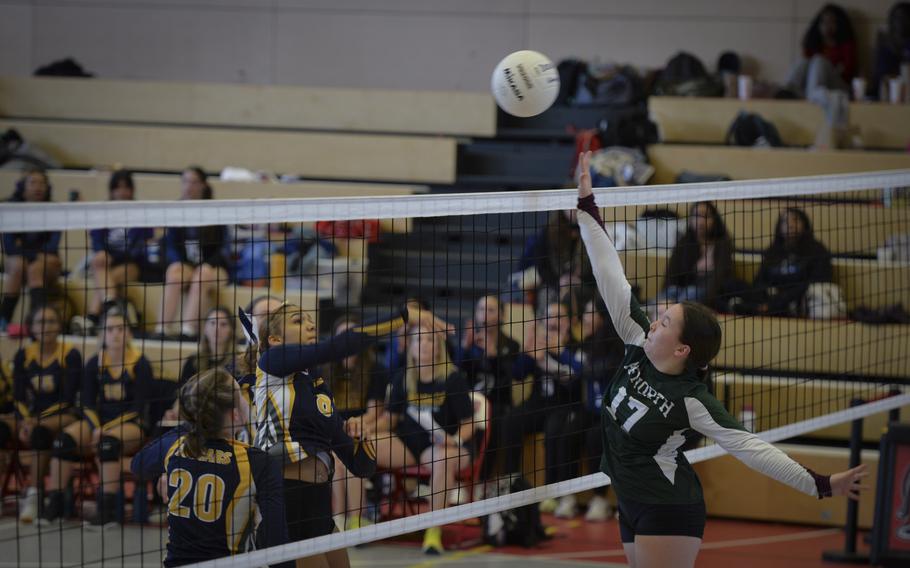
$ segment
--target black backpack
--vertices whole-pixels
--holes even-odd
[[[540,517],[539,504],[534,503],[514,509],[492,514],[483,518],[482,522],[484,543],[495,546],[516,545],[528,548],[534,547],[541,542],[550,538],[546,533]],[[515,493],[533,488],[524,478],[518,478],[511,484],[510,493]]]
[[[622,113],[618,118],[602,120],[599,125],[601,143],[603,147],[620,146],[642,149],[646,146],[659,142],[659,135],[657,125],[649,118],[646,109],[635,109]]]
[[[740,111],[732,123],[726,135],[726,144],[738,146],[761,146],[780,147],[784,145],[774,124],[764,119],[758,114]]]
[[[553,105],[564,106],[569,105],[573,103],[580,80],[587,74],[588,66],[584,61],[573,59],[567,59],[560,62],[557,66],[560,82],[559,92]]]

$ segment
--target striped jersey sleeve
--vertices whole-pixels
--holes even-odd
[[[752,469],[809,495],[819,497],[818,477],[774,446],[748,431],[726,411],[726,410],[706,389],[684,399],[691,428],[712,439],[726,451]]]

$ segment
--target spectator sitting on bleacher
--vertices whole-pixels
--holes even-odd
[[[512,406],[503,423],[503,450],[505,454],[505,475],[512,476],[521,473],[524,438],[528,433],[544,432],[546,474],[546,484],[571,479],[573,465],[577,465],[578,437],[566,429],[570,414],[578,411],[581,401],[580,371],[582,367],[576,351],[568,345],[570,320],[566,306],[554,303],[547,306],[534,323],[526,326],[523,350],[516,359],[513,368]],[[565,496],[558,503],[550,498],[540,505],[543,512],[555,512],[560,516],[569,517],[574,515],[575,503],[574,496]]]
[[[474,318],[465,322],[465,332],[455,351],[455,364],[465,373],[469,384],[474,390],[483,394],[491,404],[491,415],[487,426],[489,439],[481,471],[481,480],[486,481],[490,479],[497,460],[497,454],[501,446],[502,421],[511,405],[511,381],[514,362],[520,350],[519,344],[504,333],[502,327],[503,308],[497,296],[490,295],[480,298],[475,307]]]
[[[751,291],[742,302],[734,305],[734,313],[754,315],[798,316],[804,314],[804,298],[811,284],[831,282],[833,278],[833,270],[830,253],[824,245],[815,239],[810,221],[805,212],[797,208],[786,208],[780,215],[772,244],[763,254],[760,267],[752,285]]]
[[[193,376],[212,368],[222,368],[228,370],[233,370],[235,366],[235,360],[238,353],[233,313],[227,307],[217,306],[209,310],[205,317],[202,332],[200,336],[198,352],[187,357],[182,368],[179,380],[180,387]]]
[[[133,345],[125,316],[119,308],[114,307],[105,312],[101,320],[100,352],[86,362],[82,382],[82,420],[70,424],[56,437],[50,471],[48,498],[41,516],[42,522],[53,522],[62,516],[64,509],[64,490],[72,475],[74,465],[89,457],[94,457],[99,467],[100,481],[97,512],[89,521],[89,528],[99,529],[117,522],[117,503],[123,459],[135,453],[141,446],[144,426],[148,419],[148,405],[154,380],[151,365],[139,348]]]
[[[850,83],[856,72],[856,47],[852,23],[843,8],[835,4],[826,4],[821,9],[811,23],[802,40],[803,55],[791,70],[786,83],[786,89],[799,97],[814,100],[821,100],[817,93],[819,89],[843,91],[848,92]]]
[[[702,303],[718,311],[725,311],[727,307],[724,295],[734,278],[733,249],[732,239],[715,205],[710,202],[700,202],[691,205],[685,232],[677,241],[672,251],[663,287],[653,303],[656,307],[656,319],[669,306],[682,301],[693,301]]]
[[[231,227],[230,246],[233,252],[232,279],[239,285],[250,286],[269,287],[273,262],[284,261],[283,257],[275,257],[276,254],[287,255],[295,251],[300,242],[300,238],[291,238],[289,225],[284,223],[270,223],[268,224],[238,225]]]
[[[574,211],[553,211],[545,228],[538,234],[529,239],[518,265],[517,270],[510,278],[511,289],[506,300],[534,304],[537,312],[552,303],[560,301],[564,295],[567,287],[580,282],[589,282],[593,279],[588,259],[584,252]]]
[[[4,362],[0,356],[0,478],[5,478],[6,473],[10,463],[9,454],[10,447],[14,439],[13,437],[17,424],[14,408],[13,390],[11,380]]]
[[[875,50],[874,71],[869,89],[871,94],[881,96],[880,91],[882,80],[901,75],[901,66],[910,63],[910,2],[897,2],[889,9],[887,24],[887,28],[879,33],[877,37]]]
[[[378,432],[392,432],[394,436],[380,434],[376,436],[376,461],[380,467],[395,469],[419,465],[430,468],[431,511],[439,511],[447,505],[448,490],[454,488],[456,472],[468,465],[475,429],[473,422],[474,410],[466,377],[451,362],[446,345],[445,333],[432,324],[433,317],[421,309],[421,318],[410,318],[408,329],[405,368],[392,378],[388,411],[378,425]],[[431,527],[424,532],[423,551],[429,554],[439,554],[443,551],[441,527]]]
[[[80,388],[83,368],[81,353],[73,346],[60,340],[63,322],[59,312],[53,305],[33,306],[27,321],[31,342],[17,352],[14,359],[13,382],[15,408],[19,427],[18,434],[20,448],[27,448],[34,451],[29,479],[30,483],[19,509],[19,520],[28,524],[37,518],[53,443],[58,433],[77,419],[72,410]]]
[[[579,424],[571,424],[569,430],[583,433],[584,447],[588,473],[599,471],[603,443],[600,427],[603,408],[603,398],[610,382],[620,367],[625,354],[625,346],[616,332],[609,314],[603,300],[598,296],[588,301],[583,311],[582,332],[582,340],[579,344],[579,350],[582,367],[581,375],[584,409],[575,416]],[[589,521],[607,521],[611,515],[611,510],[606,498],[607,486],[601,486],[594,489],[585,517]]]
[[[164,233],[164,254],[166,265],[164,296],[162,304],[161,318],[156,326],[156,332],[159,336],[178,337],[191,340],[196,338],[199,325],[199,315],[209,309],[216,301],[219,286],[228,282],[226,251],[226,228],[222,226],[207,226],[203,227],[170,227]],[[199,167],[191,167],[183,171],[181,200],[213,199],[213,191],[207,182],[206,174]],[[183,290],[187,290],[183,305],[182,319],[178,321],[177,316]]]
[[[359,353],[328,364],[324,376],[334,396],[335,409],[345,419],[360,418],[362,431],[372,438],[375,433],[383,407],[389,382],[388,370],[378,364],[375,346],[371,345]],[[354,529],[375,518],[366,511],[366,492],[363,479],[350,474],[342,461],[335,456],[335,480],[333,484],[333,496],[337,514],[344,513],[344,529]],[[335,321],[332,328],[332,335],[336,336],[361,325],[359,317],[348,314]]]
[[[94,286],[90,294],[86,316],[76,315],[71,319],[71,332],[87,335],[93,334],[101,313],[103,304],[107,301],[125,296],[125,287],[128,282],[139,280],[143,271],[149,270],[148,249],[154,236],[154,228],[115,228],[113,229],[95,229],[90,232],[91,244],[93,253],[91,257],[91,272]],[[134,200],[135,186],[131,172],[119,170],[112,173],[108,184],[110,200]]]
[[[24,282],[29,289],[29,294],[32,307],[43,305],[48,302],[48,292],[58,289],[57,282],[62,266],[58,251],[61,235],[59,231],[43,232],[2,233],[4,275],[2,301],[0,299],[0,333],[5,333],[14,313]],[[9,202],[50,202],[52,189],[47,174],[41,170],[30,170],[17,183]],[[16,333],[20,337],[26,333]]]

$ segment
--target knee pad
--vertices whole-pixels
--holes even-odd
[[[33,450],[44,451],[51,450],[55,440],[52,431],[45,427],[39,425],[33,428],[30,438],[30,445]]]
[[[6,448],[9,442],[12,437],[12,431],[8,424],[0,420],[0,449]]]
[[[111,436],[101,436],[98,452],[98,457],[101,462],[108,462],[119,461],[122,457],[121,452],[122,446],[121,442],[118,438]]]
[[[62,431],[53,441],[52,456],[65,461],[79,461],[80,458],[76,441],[72,436]]]

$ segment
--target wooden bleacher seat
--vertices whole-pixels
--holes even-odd
[[[718,318],[723,331],[723,340],[720,352],[714,361],[715,366],[727,369],[762,371],[781,371],[791,374],[812,373],[842,376],[859,376],[904,378],[910,375],[910,359],[904,355],[907,338],[910,333],[910,325],[871,325],[850,321],[771,317],[740,317],[720,314]],[[534,323],[533,308],[520,304],[509,304],[504,311],[504,333],[522,343],[525,327]]]
[[[127,80],[28,77],[0,77],[0,116],[7,118],[31,118],[156,124],[371,132],[493,137],[496,130],[496,108],[490,94],[461,91],[418,91],[211,83],[169,82]]]
[[[722,146],[671,144],[656,144],[648,147],[648,158],[656,171],[652,183],[663,184],[674,183],[677,175],[685,170],[699,173],[723,174],[735,180],[779,178],[797,176],[818,175],[904,169],[910,168],[910,154],[903,152],[827,151],[815,151],[791,148],[754,148]],[[848,192],[827,195],[832,198],[847,199],[869,199],[881,194],[880,190],[873,192]]]
[[[693,465],[702,484],[708,514],[712,516],[816,525],[843,526],[847,505],[846,498],[814,499],[749,468],[731,456],[723,456]],[[817,447],[789,444],[777,444],[778,448],[803,465],[819,472],[834,472],[847,470],[849,461],[849,451],[844,448]],[[871,528],[875,501],[875,481],[868,483],[873,487],[860,493],[858,526],[865,529]],[[873,450],[863,450],[861,457],[862,463],[869,465],[869,479],[876,479],[880,452]]]
[[[747,375],[731,372],[720,372],[713,375],[713,393],[734,417],[739,416],[745,404],[757,410],[754,427],[755,431],[762,431],[821,416],[849,408],[851,400],[856,395],[866,400],[874,400],[889,394],[897,386],[853,380],[831,380],[798,376],[781,376]],[[868,442],[877,442],[888,423],[887,412],[866,417],[863,427],[863,441]],[[837,441],[847,443],[850,438],[851,423],[845,423],[807,434],[813,438]],[[902,422],[910,422],[910,405],[900,408]]]
[[[241,128],[228,129],[201,127],[95,124],[78,122],[0,119],[0,129],[14,128],[27,140],[45,149],[67,168],[86,168],[119,164],[129,169],[159,171],[180,171],[188,164],[199,164],[207,170],[220,170],[228,165],[272,172],[297,174],[313,178],[430,183],[451,183],[455,181],[456,139],[447,137],[381,135],[353,133],[266,131]]]
[[[672,143],[724,144],[727,132],[737,113],[742,110],[758,114],[773,123],[778,130],[784,143],[789,146],[809,146],[813,144],[817,133],[824,123],[822,108],[805,100],[789,100],[755,99],[747,101],[724,98],[673,97],[650,97],[648,103],[651,118],[658,124],[663,142]],[[910,106],[868,102],[854,103],[849,104],[849,125],[860,135],[866,148],[904,150],[910,142],[910,133],[905,126],[910,123]]]
[[[791,206],[803,209],[811,219],[816,237],[834,254],[875,255],[877,248],[883,246],[887,237],[910,231],[910,207],[894,207],[888,208],[870,204],[852,204],[762,199],[746,200],[715,201],[717,208],[733,237],[735,249],[741,251],[761,251],[770,246],[780,212]],[[654,209],[655,205],[644,206],[610,207],[601,209],[602,218],[608,223],[633,223],[647,209]],[[674,212],[681,219],[686,219],[691,203],[659,205]]]

